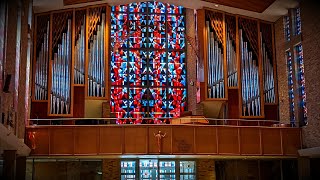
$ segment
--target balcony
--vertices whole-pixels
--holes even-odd
[[[26,142],[32,150],[31,155],[36,156],[90,156],[113,155],[212,155],[249,156],[297,156],[299,148],[301,150],[301,129],[292,127],[272,126],[245,126],[240,123],[233,125],[224,124],[220,125],[213,125],[201,124],[204,120],[191,121],[189,118],[188,124],[130,124],[114,125],[110,124],[98,125],[44,125],[30,126],[26,128]],[[160,130],[163,137],[158,141],[156,135]],[[178,122],[185,122],[181,120]]]

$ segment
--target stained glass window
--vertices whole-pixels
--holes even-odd
[[[296,8],[294,11],[294,16],[293,14],[294,18],[293,17],[294,25],[294,31],[295,35],[300,35],[301,33],[301,21],[300,12],[300,8]]]
[[[288,86],[289,92],[288,90],[289,100],[289,105],[290,119],[290,123],[294,125],[295,123],[294,106],[294,89],[293,72],[293,67],[292,56],[290,51],[287,51],[286,54],[287,63],[288,79]]]
[[[111,102],[112,112],[115,112],[117,118],[132,118],[134,119],[147,118],[179,117],[180,113],[186,110],[186,100],[187,96],[186,83],[186,78],[187,74],[186,70],[185,23],[185,11],[184,7],[153,1],[149,2],[143,2],[133,3],[126,5],[113,6],[111,16],[111,39],[112,43],[111,60]],[[118,123],[123,123],[119,120]]]
[[[284,16],[283,20],[284,28],[284,33],[286,41],[290,41],[290,20],[289,16]]]
[[[299,111],[302,112],[298,114],[301,115],[300,120],[305,124],[303,125],[307,124],[307,117],[306,98],[305,86],[304,69],[303,52],[302,45],[300,44],[296,46],[295,47],[296,69],[296,77],[299,88],[298,87],[299,97]]]

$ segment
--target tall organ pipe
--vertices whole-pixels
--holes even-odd
[[[71,88],[71,78],[70,74],[71,62],[71,21],[72,20],[68,19],[66,32],[63,33],[61,43],[57,45],[57,52],[53,54],[55,55],[52,63],[52,84],[50,97],[51,99],[51,114],[69,114],[70,112],[71,96],[70,98]]]
[[[48,64],[49,58],[48,54],[49,48],[48,49],[49,39],[49,20],[47,23],[46,30],[44,34],[43,42],[41,44],[41,48],[36,59],[35,79],[35,87],[34,91],[35,91],[34,99],[37,100],[47,100],[48,88],[47,77],[48,79]]]
[[[208,84],[207,91],[208,94],[208,98],[225,98],[224,76],[223,49],[219,47],[219,40],[215,37],[215,33],[210,31],[210,22],[206,20],[207,45],[208,52],[207,55]]]
[[[266,103],[275,103],[275,97],[274,80],[274,76],[273,67],[271,63],[272,61],[273,60],[269,58],[266,45],[263,41],[262,37],[262,33],[260,31],[260,36],[261,46],[260,46],[262,54],[263,70],[264,89],[264,99]]]
[[[241,79],[242,111],[242,115],[245,116],[261,116],[260,92],[259,79],[259,71],[258,60],[253,58],[253,53],[250,49],[248,44],[249,43],[244,40],[243,36],[244,36],[242,29],[239,30],[240,38],[240,43],[241,65]]]
[[[97,97],[105,97],[105,51],[105,31],[105,27],[104,29],[105,23],[105,15],[106,14],[102,13],[102,17],[99,25],[97,25],[96,30],[96,34],[92,35],[89,46],[90,47],[89,52],[88,74],[88,96]]]

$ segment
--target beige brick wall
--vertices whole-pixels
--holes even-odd
[[[280,121],[284,123],[290,123],[289,105],[288,90],[288,77],[287,64],[285,60],[285,44],[283,24],[283,18],[281,17],[276,21],[274,26],[275,30],[275,43],[276,55],[277,73],[278,83],[279,103],[279,111]]]
[[[103,180],[116,180],[120,179],[121,172],[120,171],[120,160],[122,159],[103,159],[102,164],[102,166]]]
[[[215,161],[212,159],[198,159],[196,163],[197,180],[214,180],[216,179],[215,166]]]
[[[196,55],[194,51],[190,45],[186,42],[187,50],[186,60],[187,60],[187,88],[188,96],[188,111],[192,111],[194,115],[196,112],[196,90],[197,92],[196,85]],[[194,26],[195,28],[194,10],[192,9],[186,9],[186,33],[189,37],[194,38],[196,33]],[[190,84],[191,80],[193,83],[193,85]]]
[[[315,147],[320,146],[320,87],[320,79],[319,81],[320,73],[320,12],[316,2],[314,1],[302,1],[300,6],[301,8],[302,32],[302,39],[304,62],[305,72],[306,88],[308,116],[308,125],[303,128],[303,144],[305,148],[311,147]]]

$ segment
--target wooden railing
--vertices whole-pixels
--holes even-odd
[[[193,124],[177,125],[168,124],[168,125],[142,125],[84,125],[80,126],[70,125],[40,126],[31,126],[26,128],[26,142],[32,150],[31,155],[40,156],[55,155],[59,156],[68,155],[120,155],[141,154],[145,155],[158,154],[170,154],[177,155],[181,154],[198,155],[226,155],[281,156],[297,156],[297,150],[301,148],[301,129],[292,127],[274,127],[252,126],[197,125]],[[165,136],[159,141],[160,145],[160,153],[156,135],[159,131]]]

